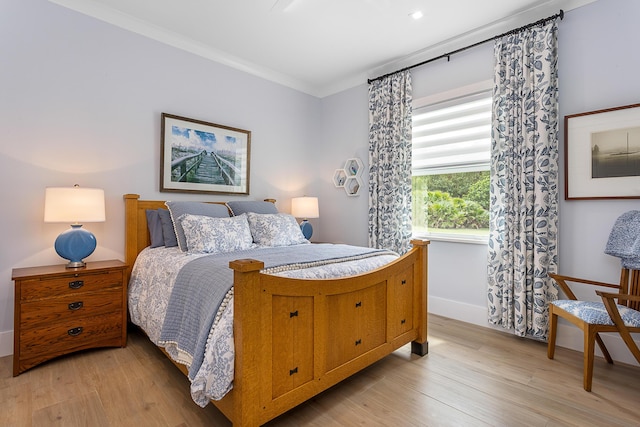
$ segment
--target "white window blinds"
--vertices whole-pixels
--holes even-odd
[[[489,170],[490,162],[490,142],[492,102],[491,91],[483,92],[413,109],[412,119],[413,123],[412,138],[413,150],[412,171],[413,175],[437,174]]]

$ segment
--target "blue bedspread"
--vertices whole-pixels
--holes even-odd
[[[339,262],[390,253],[390,251],[344,245],[312,245],[307,244],[283,247],[258,248],[230,253],[211,255],[195,259],[186,264],[179,272],[167,307],[167,311],[160,338],[162,343],[174,343],[180,351],[188,355],[191,360],[189,367],[189,378],[193,379],[203,361],[204,353],[210,331],[220,306],[233,286],[233,271],[227,266],[231,260],[251,258],[265,262],[265,271],[280,271],[292,268],[301,268]]]

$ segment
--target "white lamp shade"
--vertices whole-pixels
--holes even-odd
[[[73,187],[52,187],[46,188],[45,197],[44,222],[54,222],[75,223],[79,224],[89,222],[105,222],[105,205],[104,190],[93,188],[83,188],[77,186]]]
[[[307,219],[308,218],[318,218],[319,216],[318,197],[306,197],[302,197],[292,198],[291,203],[291,212],[294,217]]]

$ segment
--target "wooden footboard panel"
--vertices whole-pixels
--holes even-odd
[[[234,292],[235,306],[234,333],[236,344],[236,376],[234,382],[234,425],[248,426],[261,425],[332,386],[410,342],[415,342],[414,351],[425,354],[427,341],[426,272],[427,242],[415,241],[413,250],[398,260],[384,267],[366,274],[339,279],[308,280],[283,278],[260,273],[264,263],[253,260],[238,260],[229,264],[235,272]]]

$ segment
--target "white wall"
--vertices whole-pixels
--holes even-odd
[[[320,217],[316,220],[318,224],[318,240],[368,246],[368,225],[367,221],[368,199],[368,93],[366,84],[322,99],[321,113],[322,123],[319,143],[313,150],[313,159],[316,165],[316,182],[315,187],[320,203]],[[347,159],[358,157],[365,165],[362,175],[362,186],[357,197],[349,197],[342,188],[336,188],[332,181],[336,169],[343,168]]]
[[[12,352],[13,300],[12,268],[62,262],[52,249],[54,239],[67,226],[42,223],[44,187],[78,184],[105,188],[107,196],[107,223],[86,225],[97,235],[98,249],[90,259],[123,258],[122,193],[135,192],[146,198],[193,199],[190,195],[158,192],[161,111],[252,130],[251,199],[275,197],[281,210],[288,211],[290,197],[306,194],[320,197],[320,218],[312,220],[315,240],[367,245],[368,188],[365,181],[359,197],[349,197],[330,182],[334,172],[347,158],[358,157],[368,165],[367,83],[327,98],[317,99],[144,38],[42,0],[3,1],[0,16],[0,142],[0,178],[3,185],[0,230],[4,243],[0,247],[0,355]],[[564,115],[640,102],[640,80],[636,77],[640,59],[635,53],[640,40],[635,21],[640,14],[640,3],[633,0],[604,0],[567,12],[559,26],[560,114]],[[433,242],[430,247],[430,311],[486,326],[486,245]],[[640,200],[560,202],[560,270],[567,274],[578,274],[604,281],[617,281],[618,261],[602,253],[613,220],[624,211],[640,208]],[[492,78],[491,43],[414,70],[414,98],[420,97]],[[559,344],[578,349],[582,340],[576,328],[561,327]],[[632,361],[631,356],[614,338],[612,352],[617,360]],[[226,196],[206,196],[212,200],[227,200]]]
[[[201,199],[216,200],[277,198],[279,209],[289,212],[291,197],[301,195],[316,176],[309,173],[311,148],[319,143],[320,99],[290,89],[176,49],[42,0],[2,0],[0,20],[0,177],[2,198],[0,232],[3,237],[0,247],[0,356],[12,353],[13,297],[12,268],[65,262],[53,251],[53,242],[58,234],[69,227],[64,224],[44,224],[43,219],[44,189],[48,186],[69,186],[77,183],[83,186],[105,188],[107,222],[84,225],[97,236],[98,247],[89,260],[123,258],[124,242],[123,193],[137,193],[147,199],[194,199],[190,194],[159,193],[160,115],[164,112],[251,130],[251,196],[197,196]]]

